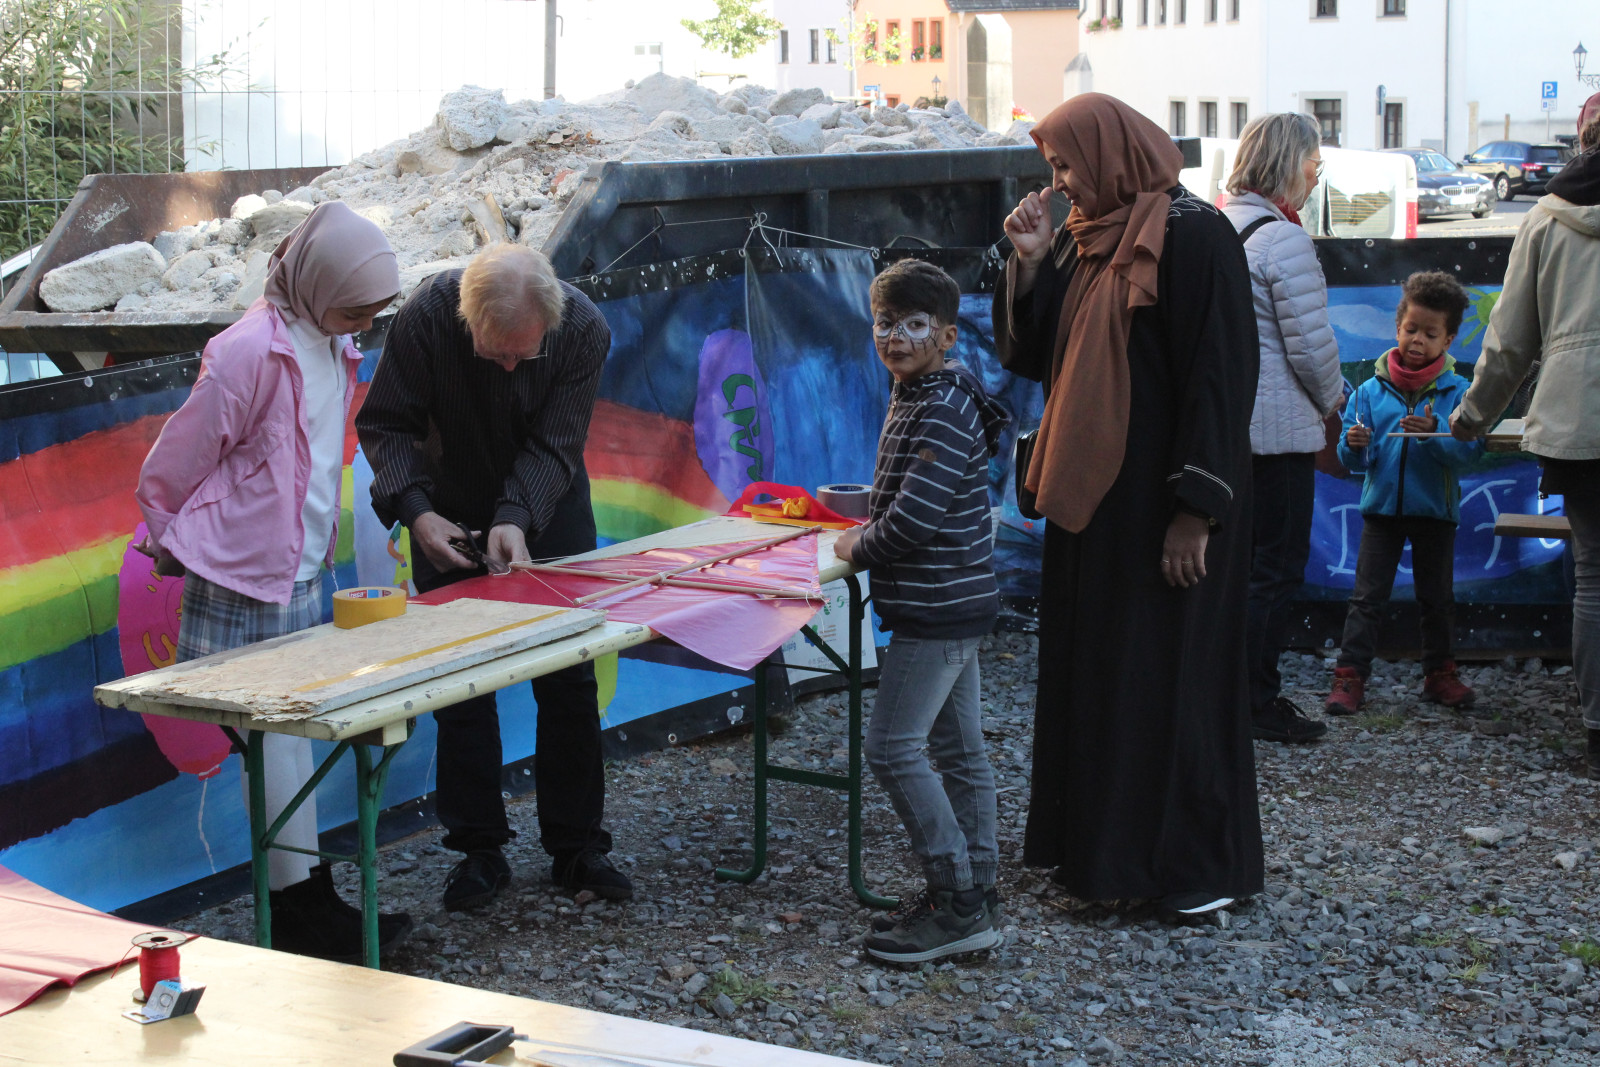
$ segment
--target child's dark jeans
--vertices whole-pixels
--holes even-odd
[[[1364,679],[1369,675],[1383,613],[1391,594],[1397,569],[1407,540],[1411,542],[1415,597],[1421,611],[1421,633],[1424,671],[1434,670],[1452,659],[1454,614],[1453,573],[1456,524],[1439,518],[1365,516],[1353,589],[1350,598],[1338,666],[1355,668]]]

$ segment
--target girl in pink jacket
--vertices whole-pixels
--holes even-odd
[[[181,662],[294,632],[323,622],[322,572],[333,565],[346,423],[360,357],[350,340],[399,294],[397,259],[379,228],[336,200],[319,205],[273,252],[263,298],[206,346],[199,376],[186,403],[169,419],[142,467],[137,498],[151,535],[141,548],[157,558],[159,573],[186,573],[177,656]],[[312,857],[274,849],[269,855],[273,948],[325,958],[358,961],[362,950],[360,912],[337,895],[327,863],[312,864]],[[264,748],[267,816],[272,821],[313,773],[310,739],[268,733]],[[314,796],[301,807],[277,838],[279,844],[314,850],[318,845]],[[391,914],[380,919],[380,946],[386,949],[410,931],[410,918]]]

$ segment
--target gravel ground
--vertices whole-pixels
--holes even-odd
[[[419,925],[388,966],[404,973],[884,1064],[1085,1064],[1169,1062],[1228,1065],[1600,1064],[1600,813],[1600,785],[1582,778],[1583,731],[1569,668],[1509,661],[1463,672],[1480,694],[1478,709],[1461,717],[1419,702],[1420,670],[1411,662],[1376,666],[1367,715],[1333,722],[1327,739],[1311,746],[1256,745],[1268,869],[1265,893],[1200,926],[1169,927],[1142,906],[1085,905],[1019,865],[1027,796],[1036,644],[1028,634],[998,634],[984,645],[985,728],[999,782],[1005,943],[990,953],[910,970],[876,964],[859,949],[870,914],[847,891],[843,797],[821,790],[775,782],[770,868],[753,886],[716,883],[710,869],[746,859],[749,847],[751,739],[728,735],[610,767],[608,805],[618,863],[636,882],[635,902],[577,901],[554,891],[537,837],[533,797],[512,802],[514,885],[496,903],[473,915],[441,912],[437,895],[454,856],[438,847],[438,831],[416,835],[382,850],[384,908],[405,907]],[[817,769],[843,769],[843,694],[808,697],[774,745],[775,759]],[[915,890],[914,866],[884,794],[867,786],[868,882],[886,891]],[[1286,656],[1286,690],[1316,716],[1331,669],[1319,656]],[[206,935],[248,941],[250,900],[243,897],[179,924]],[[340,873],[353,898],[351,868]]]

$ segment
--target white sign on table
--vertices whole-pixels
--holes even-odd
[[[850,611],[850,599],[847,585],[842,579],[823,585],[824,605],[809,623],[822,639],[842,657],[848,657],[848,626]],[[780,651],[784,663],[790,665],[789,678],[791,685],[819,677],[814,671],[792,669],[797,666],[834,669],[831,661],[799,632],[785,642]],[[863,670],[877,667],[876,652],[870,611],[864,613],[861,636],[862,646],[861,666]]]

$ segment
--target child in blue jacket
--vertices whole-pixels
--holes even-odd
[[[1471,705],[1476,694],[1460,680],[1453,657],[1453,564],[1460,498],[1457,471],[1481,453],[1481,441],[1459,442],[1450,437],[1418,438],[1389,436],[1395,432],[1436,433],[1448,430],[1449,418],[1467,390],[1468,382],[1454,372],[1449,350],[1470,300],[1459,282],[1447,272],[1414,272],[1405,283],[1397,314],[1397,346],[1375,361],[1374,374],[1348,398],[1338,453],[1347,470],[1365,473],[1360,505],[1363,527],[1355,578],[1332,689],[1324,707],[1329,714],[1351,715],[1361,707],[1381,619],[1406,542],[1411,542],[1415,595],[1422,614],[1423,698],[1453,708]]]

